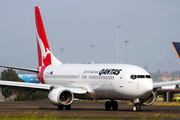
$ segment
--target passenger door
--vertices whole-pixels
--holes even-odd
[[[119,87],[123,88],[121,87],[123,87],[124,78],[126,71],[124,70],[120,72],[119,81]]]

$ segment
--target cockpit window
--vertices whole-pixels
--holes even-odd
[[[151,76],[149,75],[131,75],[130,78],[134,80],[137,78],[151,78]]]
[[[145,76],[143,75],[137,75],[138,78],[145,78]]]
[[[136,75],[131,75],[130,78],[134,80],[135,78],[136,80]]]
[[[146,75],[145,74],[146,78],[151,78],[151,76],[150,75]]]

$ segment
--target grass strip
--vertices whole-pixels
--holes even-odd
[[[0,113],[0,120],[154,120],[171,119],[180,119],[180,115],[175,115],[159,113],[151,114],[147,113],[139,115],[138,115],[134,112],[135,113],[128,116],[123,116],[122,114],[118,114],[118,116],[112,116],[110,115],[106,116],[101,116],[95,115],[97,116],[91,115],[84,115],[76,116],[68,114],[66,115],[61,115],[56,112],[44,114],[37,112],[24,112],[20,113]]]
[[[12,117],[7,116],[3,117],[0,117],[1,120],[155,120],[170,119],[176,119],[173,117],[165,117],[161,116],[149,117],[111,117],[95,116],[22,116]]]

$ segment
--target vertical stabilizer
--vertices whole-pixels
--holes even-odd
[[[37,32],[37,42],[38,56],[38,60],[39,66],[47,66],[52,64],[53,65],[58,65],[62,64],[58,59],[54,57],[52,53],[51,54],[49,46],[46,36],[45,31],[42,20],[40,13],[40,11],[38,6],[36,6],[35,9],[35,17]]]

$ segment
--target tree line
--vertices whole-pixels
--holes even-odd
[[[6,98],[10,96],[10,95],[17,94],[17,98],[13,99],[19,101],[30,100],[34,100],[45,99],[47,95],[47,93],[46,92],[38,91],[37,92],[32,94],[28,97],[27,97],[26,93],[27,95],[27,91],[17,90],[13,89],[9,89],[6,93],[5,91],[4,97]],[[6,69],[8,70],[4,70],[1,72],[1,76],[0,79],[4,81],[11,81],[24,82],[24,80],[22,80],[22,79],[18,77],[18,75],[15,70],[14,70],[10,68]]]

